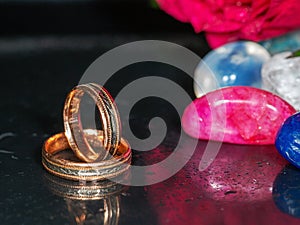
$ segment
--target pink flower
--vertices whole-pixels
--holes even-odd
[[[259,41],[278,36],[300,27],[300,0],[157,0],[160,7],[178,20],[184,22],[191,23],[194,28],[195,32],[199,32],[204,31],[208,42],[212,48],[215,48],[229,42],[240,40],[246,40]]]

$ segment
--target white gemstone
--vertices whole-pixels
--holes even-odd
[[[283,52],[273,56],[271,59],[264,64],[262,70],[263,88],[272,92],[278,95],[284,99],[288,102],[298,110],[300,110],[300,57],[286,58],[292,54],[291,52]]]

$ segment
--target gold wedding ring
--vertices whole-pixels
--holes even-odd
[[[54,175],[68,180],[83,181],[91,181],[106,180],[112,178],[116,179],[122,174],[129,169],[131,161],[131,149],[129,144],[125,139],[121,138],[121,125],[118,111],[114,101],[107,90],[98,84],[92,83],[77,85],[68,95],[65,102],[63,114],[65,132],[59,133],[47,139],[43,145],[42,154],[42,163],[46,170]],[[85,94],[92,98],[100,113],[100,119],[102,126],[102,130],[92,129],[84,129],[82,125],[80,108],[83,107],[82,101]],[[88,194],[92,189],[82,196],[88,198]],[[78,190],[75,187],[74,191]]]
[[[107,90],[98,84],[92,83],[82,84],[75,87],[69,94],[65,102],[63,114],[65,133],[70,146],[78,158],[85,162],[93,162],[102,159],[104,160],[116,155],[119,147],[121,131],[120,119],[118,111],[114,101]],[[92,147],[89,138],[87,138],[83,129],[80,116],[80,104],[84,94],[88,94],[95,102],[100,114],[103,132],[102,144],[99,148]]]
[[[47,139],[42,150],[42,163],[48,172],[60,177],[71,180],[88,181],[101,180],[116,177],[128,170],[131,162],[131,150],[130,146],[126,140],[122,139],[117,147],[114,157],[106,160],[101,159],[91,163],[83,162],[76,158],[72,151],[67,151],[71,147],[69,144],[68,137],[63,133],[59,133]],[[92,129],[81,130],[86,139],[92,147],[96,147],[100,145],[105,137],[103,131]]]

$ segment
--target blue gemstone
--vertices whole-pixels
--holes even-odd
[[[194,83],[195,92],[198,98],[204,93],[200,93],[215,90],[217,85],[219,87],[232,86],[251,86],[259,88],[261,87],[262,80],[261,75],[261,67],[270,57],[270,55],[266,49],[260,45],[256,43],[248,41],[241,41],[237,42],[233,42],[222,46],[208,53],[199,64],[195,72],[195,82],[197,82],[199,87]],[[206,65],[211,70],[216,80],[217,84],[212,84],[216,81],[208,81],[207,70]]]
[[[277,134],[275,143],[276,147],[280,154],[296,167],[300,168],[300,113],[296,113],[287,119],[284,123],[279,130]]]

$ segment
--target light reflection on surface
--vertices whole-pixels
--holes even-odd
[[[56,195],[64,198],[67,208],[70,224],[85,225],[94,225],[98,224],[111,225],[116,225],[119,223],[120,211],[120,194],[126,190],[125,186],[108,180],[89,182],[82,182],[70,181],[59,178],[49,174],[45,174],[45,183],[52,193]]]
[[[283,213],[275,206],[272,196],[272,192],[274,180],[287,163],[277,152],[274,146],[254,146],[223,144],[219,153],[211,165],[204,171],[199,171],[197,166],[205,148],[206,142],[200,141],[198,147],[192,159],[185,168],[178,173],[173,177],[162,183],[147,187],[148,199],[151,204],[152,208],[156,210],[158,220],[160,225],[171,224],[197,224],[206,225],[217,224],[236,225],[267,224],[278,225],[287,224],[298,225],[300,220]]]
[[[281,211],[285,213],[295,217],[300,218],[300,170],[296,168],[291,165],[287,165],[278,175],[274,183],[273,190],[273,198],[276,205]]]

